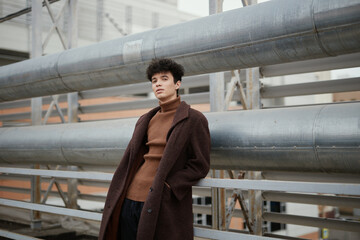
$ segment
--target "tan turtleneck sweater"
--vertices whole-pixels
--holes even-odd
[[[161,108],[153,117],[149,123],[147,132],[148,140],[146,144],[149,148],[148,153],[144,155],[145,162],[139,169],[132,181],[128,189],[127,193],[126,198],[136,201],[144,202],[146,200],[149,190],[151,186],[161,159],[163,154],[166,143],[166,136],[172,124],[177,107],[180,105],[180,96],[175,99],[171,100],[164,103],[159,103]]]

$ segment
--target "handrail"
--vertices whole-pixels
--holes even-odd
[[[215,179],[207,178],[199,181],[195,186],[206,187],[228,188],[241,189],[261,190],[284,191],[298,192],[319,193],[337,194],[360,195],[360,184],[344,183],[323,183],[301,182],[267,180],[248,180],[244,179],[240,180],[236,179]],[[112,178],[113,174],[109,173],[93,172],[68,171],[56,170],[29,169],[23,168],[8,168],[0,167],[0,172],[4,173],[28,175],[49,176],[60,178],[87,179],[110,181]]]

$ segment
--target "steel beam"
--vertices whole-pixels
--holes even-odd
[[[5,66],[0,69],[0,101],[8,101],[24,98],[49,95],[140,82],[144,81],[144,73],[147,65],[153,57],[171,57],[185,66],[187,75],[192,75],[236,69],[299,61],[359,52],[360,48],[360,33],[359,29],[360,15],[360,2],[356,0],[337,1],[305,0],[301,1],[293,0],[280,0],[267,2],[218,14],[171,26],[131,35],[121,38],[42,57]]]
[[[234,111],[218,113],[206,113],[209,125],[212,140],[211,167],[217,169],[231,169],[265,171],[285,171],[308,172],[341,173],[360,174],[360,131],[359,127],[360,115],[360,103],[348,103],[305,107],[243,111]],[[48,164],[73,165],[117,165],[132,135],[136,118],[58,125],[4,128],[0,128],[0,163],[17,164],[41,163]]]

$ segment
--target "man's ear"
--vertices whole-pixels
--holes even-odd
[[[179,89],[181,85],[181,81],[179,80],[174,84],[176,85],[175,88],[178,89]]]

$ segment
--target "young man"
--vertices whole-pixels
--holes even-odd
[[[107,239],[136,240],[170,240],[193,240],[192,187],[197,181],[208,174],[210,162],[210,138],[207,120],[202,113],[190,108],[185,102],[181,102],[178,93],[184,71],[183,67],[170,59],[154,59],[147,69],[147,77],[151,82],[153,91],[159,102],[159,106],[140,117],[136,124],[132,138],[112,179],[105,204],[99,237],[100,240]]]

